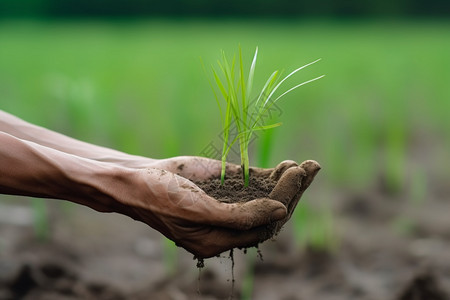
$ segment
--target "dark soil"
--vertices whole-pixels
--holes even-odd
[[[233,174],[225,179],[224,183],[222,186],[220,178],[214,178],[206,181],[194,182],[210,196],[221,202],[228,203],[242,203],[261,198],[269,198],[269,195],[274,188],[277,182],[268,177],[252,176],[251,174],[249,180],[249,185],[245,188],[243,178],[238,174]],[[278,233],[281,228],[276,222],[267,225],[260,237],[260,242],[266,241]],[[256,210],[263,208],[259,206],[255,208]],[[252,246],[259,246],[256,244]],[[232,262],[234,263],[233,257]]]
[[[269,178],[250,176],[249,186],[245,187],[241,176],[235,176],[233,177],[227,177],[223,185],[221,183],[221,179],[212,179],[207,181],[195,182],[199,187],[212,197],[222,202],[231,203],[247,202],[248,201],[260,198],[267,198],[277,183]]]
[[[99,283],[89,282],[85,282],[75,273],[63,265],[55,263],[51,262],[41,262],[34,264],[25,264],[17,266],[15,270],[11,271],[10,278],[0,284],[0,299],[4,300],[11,299],[50,300],[51,299],[90,299],[107,300],[124,299],[124,295],[118,290],[113,287]]]
[[[434,275],[428,271],[417,275],[399,296],[398,300],[419,300],[423,299],[430,300],[447,300],[450,298],[448,296],[440,287],[437,280]]]

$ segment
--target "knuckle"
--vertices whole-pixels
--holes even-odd
[[[288,170],[294,167],[297,167],[298,165],[295,161],[291,160],[286,160],[284,161],[283,161],[279,164],[277,166],[270,176],[273,180],[277,180]]]
[[[285,160],[281,162],[278,166],[296,166],[298,165],[295,161],[291,160]]]

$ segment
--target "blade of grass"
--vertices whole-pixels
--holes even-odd
[[[41,241],[48,241],[50,234],[50,230],[48,210],[46,203],[43,199],[32,199],[33,216],[34,226],[34,231],[37,238]]]
[[[216,70],[212,67],[211,67],[214,77],[215,80],[219,88],[219,89],[224,97],[227,97],[227,93],[226,90],[223,85],[221,80],[217,74]]]
[[[209,77],[207,75],[207,79],[210,86],[213,92],[216,102],[217,106],[218,104],[221,121],[222,127],[224,124],[224,117],[222,109],[222,107],[220,104],[219,98]],[[205,73],[206,75],[206,69],[202,59],[200,59],[202,66],[203,70]],[[214,67],[213,69],[213,73],[215,73]]]
[[[321,75],[321,76],[315,78],[304,82],[293,87],[276,98],[272,103],[273,103],[277,102],[280,98],[284,96],[290,92],[304,85],[312,82],[322,78],[326,76],[325,75]]]
[[[322,59],[318,59],[301,67],[293,71],[288,75],[281,80],[274,88],[267,98],[264,104],[264,107],[266,104],[272,96],[281,85],[283,82],[296,73],[301,70],[321,60]]]
[[[320,76],[315,78],[304,82],[295,86],[282,94],[282,95],[279,96],[268,105],[269,106],[264,105],[259,108],[261,109],[257,116],[256,120],[254,121],[253,126],[254,126],[258,123],[260,119],[264,114],[267,111],[282,97],[299,87],[319,79],[323,78],[326,75],[322,75]]]
[[[266,93],[266,90],[270,90],[270,86],[276,81],[279,73],[278,69],[277,71],[274,71],[268,79],[265,84],[259,95],[255,104],[255,107],[258,107],[258,104],[261,99]],[[270,94],[270,92],[269,92],[266,94]]]
[[[253,87],[254,74],[256,65],[257,58],[258,52],[258,47],[256,47],[255,53],[253,59],[250,69],[248,78],[247,83],[247,98],[250,98],[251,91]]]
[[[239,71],[240,69],[239,77],[241,90],[242,106],[242,121],[245,128],[245,126],[247,122],[247,119],[248,110],[246,95],[246,89],[245,82],[243,65],[242,54],[242,50],[240,46],[239,47]]]
[[[214,68],[212,67],[214,78],[223,96],[226,101],[226,110],[225,115],[222,122],[223,134],[224,144],[222,149],[221,166],[221,184],[223,185],[225,180],[226,160],[229,150],[227,150],[227,147],[229,139],[229,134],[232,115],[231,106],[231,102],[227,100],[229,99],[229,94],[226,90],[220,78]],[[222,64],[218,61],[219,66],[223,73],[227,74]]]

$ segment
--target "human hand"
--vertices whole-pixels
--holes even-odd
[[[178,245],[186,249],[199,258],[204,258],[214,256],[222,252],[236,247],[240,248],[252,246],[270,237],[267,233],[267,225],[279,228],[290,218],[301,196],[309,185],[320,168],[315,161],[307,161],[299,166],[294,161],[284,161],[275,168],[269,169],[250,168],[252,176],[261,176],[270,177],[278,182],[268,198],[257,199],[244,203],[228,204],[220,202],[206,194],[190,180],[202,180],[219,176],[221,165],[220,161],[198,157],[179,157],[160,161],[160,164],[148,169],[136,170],[133,181],[140,184],[132,189],[135,196],[126,198],[134,200],[127,202],[127,209],[121,212],[149,225],[162,233]],[[235,172],[240,172],[240,167],[229,163],[227,169],[228,174]]]
[[[268,177],[278,183],[269,196],[270,199],[276,200],[282,202],[286,207],[288,211],[285,222],[290,219],[302,195],[312,182],[315,176],[321,168],[319,164],[313,160],[307,160],[299,164],[291,160],[285,160],[280,163],[274,168],[264,168],[250,167],[249,172],[251,176]],[[208,158],[193,156],[180,156],[156,161],[151,165],[177,174],[192,181],[199,181],[221,176],[221,161]],[[242,173],[241,166],[234,164],[226,163],[226,174]]]
[[[201,180],[220,176],[221,161],[198,157],[178,157],[162,160],[155,160],[138,156],[132,156],[113,150],[85,143],[33,125],[0,111],[0,167],[0,193],[69,200],[103,212],[119,212],[146,223],[199,257],[210,257],[232,248],[251,246],[267,238],[266,227],[270,224],[278,229],[290,218],[303,192],[309,185],[320,168],[318,164],[312,161],[305,162],[299,166],[293,161],[285,161],[274,169],[250,168],[251,176],[270,176],[278,182],[268,198],[255,199],[246,203],[232,204],[221,203],[206,194],[190,180]],[[240,166],[227,163],[227,174],[241,172]]]

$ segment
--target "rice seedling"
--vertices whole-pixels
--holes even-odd
[[[294,234],[297,245],[300,248],[308,248],[328,252],[332,252],[336,250],[339,244],[339,239],[334,229],[334,220],[330,205],[323,205],[319,207],[313,207],[305,201],[301,206],[297,207],[293,218]]]
[[[223,143],[221,159],[222,163],[221,178],[221,184],[224,185],[225,175],[226,159],[231,148],[235,142],[239,141],[239,146],[243,179],[245,188],[249,183],[249,165],[248,148],[254,131],[271,129],[280,126],[281,122],[267,125],[264,122],[263,117],[272,106],[284,96],[301,86],[324,77],[324,75],[300,83],[276,96],[276,93],[280,87],[286,80],[299,71],[319,61],[319,59],[298,68],[281,79],[281,72],[277,70],[271,74],[260,91],[253,97],[252,91],[256,64],[258,53],[258,48],[256,48],[248,74],[245,74],[241,47],[239,47],[238,59],[235,55],[230,62],[224,51],[221,51],[221,59],[217,61],[218,67],[218,71],[211,65],[212,71],[219,92],[218,94],[210,80],[210,82],[220,113],[223,132]],[[233,137],[230,136],[230,130],[232,125],[236,127],[237,134]],[[219,94],[223,98],[225,105],[221,104]]]
[[[173,276],[176,272],[176,268],[178,260],[177,246],[176,246],[174,242],[166,238],[163,238],[163,246],[164,254],[163,252],[164,265],[168,276]]]
[[[254,286],[255,282],[255,265],[257,257],[257,252],[256,248],[247,249],[246,271],[243,278],[242,282],[241,291],[241,300],[248,300],[252,299]]]
[[[50,229],[48,209],[46,204],[43,199],[32,199],[31,203],[32,203],[33,218],[35,235],[39,241],[47,241],[50,236]]]

